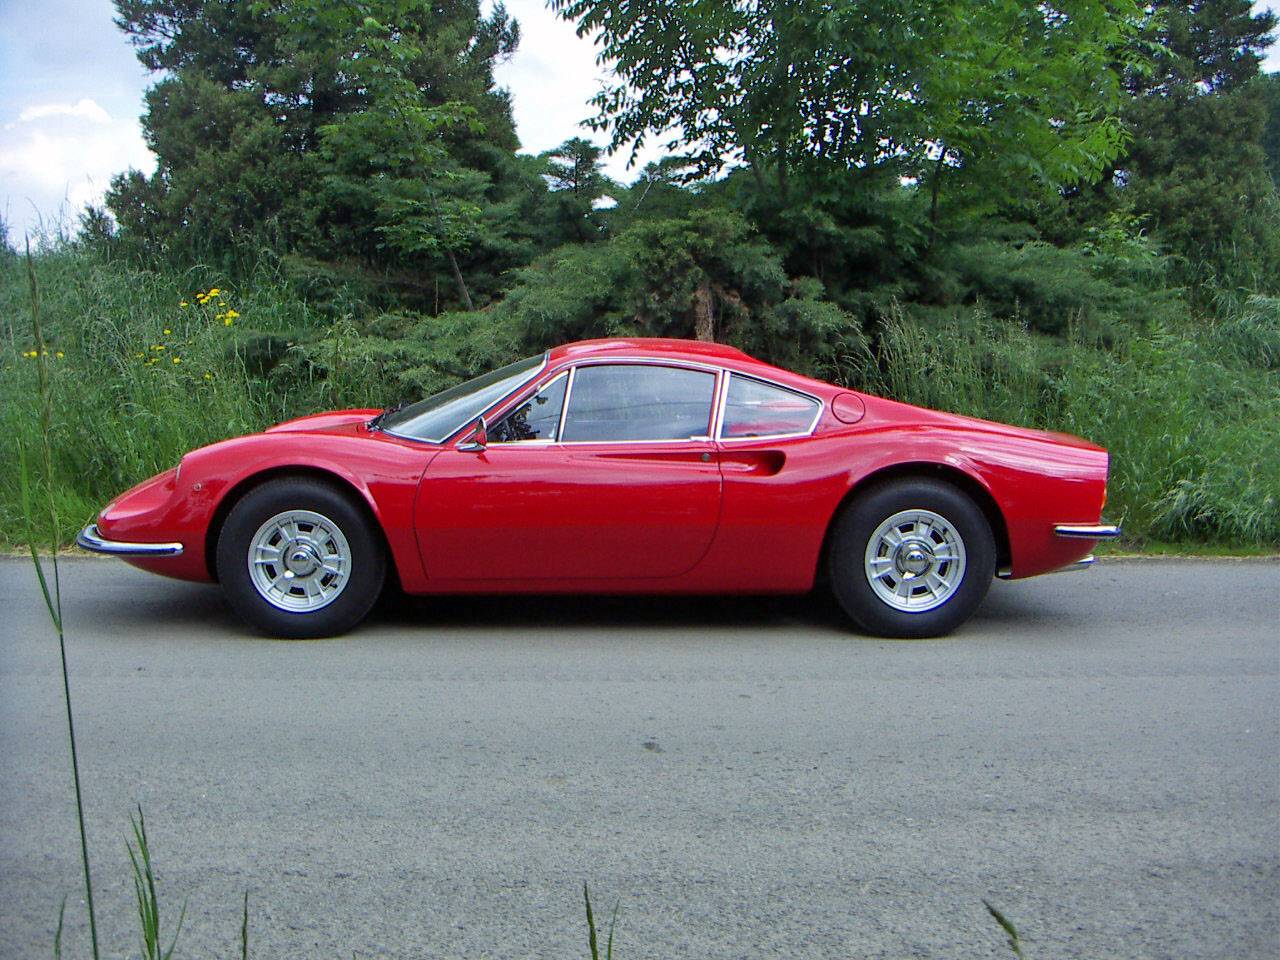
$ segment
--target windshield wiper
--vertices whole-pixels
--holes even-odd
[[[386,417],[399,411],[409,404],[409,400],[403,400],[398,403],[383,410],[366,424],[367,429],[372,430],[379,430]]]

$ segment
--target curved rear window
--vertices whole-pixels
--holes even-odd
[[[524,359],[452,387],[387,415],[381,421],[380,428],[387,433],[406,438],[439,443],[482,414],[494,404],[530,381],[545,364],[546,354]]]
[[[821,403],[813,398],[779,386],[748,378],[735,373],[731,375],[727,392],[721,432],[721,439],[734,439],[805,434],[813,428],[821,408]]]

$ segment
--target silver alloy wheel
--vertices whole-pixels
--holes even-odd
[[[885,520],[870,537],[864,557],[864,568],[867,579],[878,598],[896,610],[911,613],[923,613],[937,608],[953,595],[963,581],[966,563],[966,554],[963,541],[955,527],[941,515],[926,509],[913,509],[899,512]]]
[[[247,558],[251,582],[260,596],[275,607],[290,612],[313,612],[333,603],[346,587],[351,573],[352,552],[347,540],[336,523],[321,514],[305,510],[290,510],[275,515],[260,526],[250,541]]]

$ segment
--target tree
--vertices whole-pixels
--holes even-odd
[[[1132,93],[1139,96],[1197,89],[1202,92],[1228,92],[1238,89],[1258,75],[1265,49],[1270,45],[1277,18],[1270,10],[1254,11],[1252,0],[1154,0],[1150,3],[1141,36],[1153,55],[1144,68],[1130,72],[1128,83]]]
[[[563,18],[576,21],[580,35],[595,34],[601,60],[611,62],[620,80],[597,96],[595,126],[611,130],[613,147],[638,149],[651,136],[671,135],[667,147],[688,150],[700,175],[745,162],[763,189],[765,175],[785,198],[790,176],[814,167],[858,171],[890,164],[911,175],[931,177],[935,192],[944,175],[962,175],[970,188],[1003,194],[1037,184],[1053,187],[1097,176],[1124,144],[1118,116],[1125,42],[1139,24],[1142,7],[1136,0],[1088,0],[1060,6],[1006,0],[977,4],[964,0],[739,0],[710,4],[673,5],[663,0],[551,0],[550,4]]]
[[[446,268],[463,304],[476,292],[462,278],[472,266],[483,270],[487,296],[496,274],[518,263],[494,263],[518,248],[480,241],[480,222],[497,223],[488,210],[525,186],[511,160],[517,145],[507,93],[494,87],[493,66],[514,51],[520,32],[500,3],[482,17],[479,0],[372,0],[356,5],[314,0],[117,0],[118,24],[131,36],[143,64],[166,75],[148,94],[144,132],[160,163],[154,176],[133,172],[116,179],[108,200],[125,237],[181,255],[224,256],[246,235],[280,250],[328,260],[355,260],[385,275],[397,272],[409,285],[432,287],[421,271]]]
[[[1141,36],[1158,51],[1147,72],[1130,74],[1129,86],[1134,96],[1125,116],[1135,136],[1127,156],[1119,163],[1115,178],[1128,204],[1165,250],[1180,259],[1182,278],[1198,286],[1273,287],[1280,272],[1280,222],[1275,189],[1262,143],[1267,123],[1267,87],[1258,73],[1262,55],[1273,40],[1277,17],[1268,11],[1254,12],[1248,0],[1164,0],[1155,4]]]
[[[551,201],[563,240],[569,242],[580,242],[598,238],[601,225],[594,213],[595,204],[603,197],[611,182],[602,172],[600,159],[602,152],[599,147],[580,137],[574,137],[543,155]]]

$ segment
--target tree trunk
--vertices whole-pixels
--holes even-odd
[[[932,250],[936,238],[939,192],[947,151],[945,147],[940,153],[935,164],[935,168],[930,186],[931,190],[929,217],[929,237],[926,249]]]
[[[694,292],[692,306],[694,318],[694,331],[695,339],[706,342],[714,342],[715,338],[713,306],[714,302],[709,280],[703,279]]]
[[[451,250],[446,252],[453,276],[458,287],[461,296],[468,311],[472,311],[474,307],[467,287],[453,252]]]

